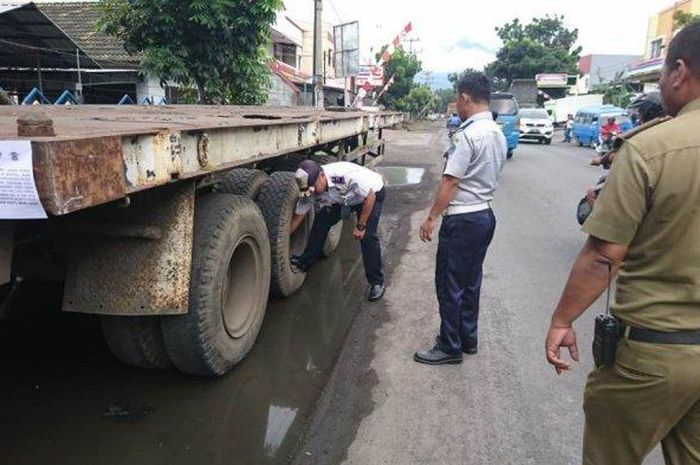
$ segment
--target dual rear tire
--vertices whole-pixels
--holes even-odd
[[[250,198],[228,194],[211,194],[198,197],[195,210],[192,267],[189,294],[188,314],[161,317],[153,316],[101,316],[101,322],[106,341],[115,357],[128,365],[150,369],[164,369],[173,366],[184,373],[203,376],[219,376],[224,374],[245,357],[251,349],[259,332],[266,311],[270,280],[270,245],[266,226],[258,207]]]
[[[292,273],[290,257],[303,253],[314,218],[313,211],[295,234],[289,235],[291,220],[299,194],[293,172],[276,172],[269,176],[258,170],[234,170],[214,187],[214,193],[200,196],[196,201],[188,314],[165,316],[102,316],[101,322],[106,341],[115,357],[128,365],[150,369],[165,369],[173,366],[184,373],[211,377],[223,375],[244,358],[252,348],[261,328],[269,296],[285,297],[295,292],[304,284],[305,273]],[[324,256],[334,253],[340,239],[340,228],[331,231],[324,247]]]
[[[207,376],[219,376],[224,374],[245,357],[252,347],[259,332],[265,314],[270,281],[270,249],[266,227],[259,210],[253,201],[245,197],[226,194],[203,196],[198,200],[195,215],[195,227],[192,270],[188,314],[164,317],[161,322],[166,350],[174,366],[184,373]]]

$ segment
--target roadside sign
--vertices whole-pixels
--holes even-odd
[[[335,55],[334,57],[336,73],[338,78],[353,76],[357,75],[359,70],[359,59],[360,55],[359,36],[359,22],[356,21],[334,26]]]
[[[362,87],[366,84],[371,88],[384,86],[384,67],[375,65],[364,65],[359,67],[359,71],[357,75],[356,85]]]
[[[568,75],[565,73],[551,73],[547,74],[537,74],[535,78],[537,82],[537,86],[541,88],[567,87],[568,79]]]

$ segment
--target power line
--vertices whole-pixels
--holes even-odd
[[[340,23],[344,23],[343,22],[342,18],[337,9],[333,0],[330,0],[330,4],[337,18]]]

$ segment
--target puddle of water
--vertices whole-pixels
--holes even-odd
[[[218,380],[206,380],[184,376],[173,371],[156,372],[138,370],[123,366],[112,358],[100,336],[99,325],[95,318],[77,315],[46,316],[56,322],[37,319],[26,323],[0,322],[0,453],[3,462],[17,465],[42,464],[137,465],[206,463],[211,465],[288,463],[298,446],[319,396],[326,383],[363,294],[364,280],[357,244],[352,240],[348,222],[338,255],[322,262],[310,273],[303,288],[289,299],[271,302],[258,341],[248,358],[228,375]]]
[[[381,166],[374,169],[384,176],[387,181],[389,186],[397,187],[411,185],[416,185],[421,183],[425,170],[424,168]]]

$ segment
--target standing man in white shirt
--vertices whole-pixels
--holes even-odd
[[[300,257],[292,257],[292,269],[299,272],[305,272],[321,258],[324,243],[332,226],[341,220],[343,207],[348,207],[357,214],[357,220],[353,232],[353,238],[360,240],[366,278],[370,286],[367,300],[374,301],[382,300],[385,290],[384,276],[382,269],[381,249],[377,231],[385,196],[384,181],[381,175],[365,167],[349,162],[337,162],[321,166],[313,160],[304,160],[295,174],[302,195],[297,204],[291,227],[292,233],[301,225],[305,216],[312,208],[318,207],[306,249]]]
[[[433,348],[417,352],[414,357],[417,362],[433,365],[462,363],[462,353],[477,354],[477,326],[483,261],[494,234],[496,223],[491,204],[507,154],[507,143],[502,131],[495,121],[489,109],[490,85],[484,73],[473,73],[465,76],[458,84],[457,106],[460,117],[464,122],[453,138],[451,146],[446,155],[446,164],[434,204],[420,230],[421,241],[431,241],[437,220],[442,214],[442,223],[439,234],[435,281],[441,320],[440,333]]]

